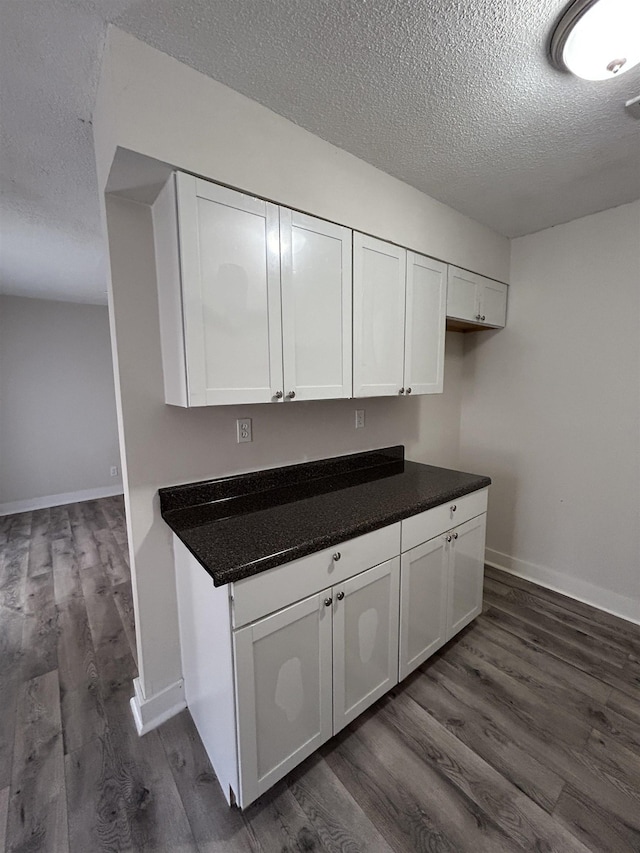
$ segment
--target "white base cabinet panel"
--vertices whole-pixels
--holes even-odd
[[[486,489],[415,516],[228,586],[214,588],[212,580],[176,536],[174,543],[185,695],[195,723],[229,803],[246,807],[395,685],[481,612],[486,518]]]
[[[325,605],[328,595],[317,594],[234,632],[241,803],[252,802],[332,736],[332,622],[331,605]]]
[[[398,557],[362,573],[333,590],[333,678],[334,734],[340,730],[392,688],[398,682],[398,612],[400,561]]]
[[[449,595],[447,611],[448,620],[447,627],[447,640],[454,636],[475,618],[482,610],[486,524],[486,516],[484,515],[466,522],[452,531],[452,541],[449,545]]]
[[[399,679],[403,679],[446,642],[447,636],[448,585],[447,578],[449,565],[447,544],[444,536],[439,536],[402,554],[401,585],[400,636]]]
[[[403,553],[401,571],[399,676],[401,681],[477,616],[482,611],[486,517],[484,513]]]

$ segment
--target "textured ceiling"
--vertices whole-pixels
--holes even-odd
[[[307,129],[508,236],[524,234],[640,197],[640,125],[622,110],[625,100],[640,94],[640,68],[615,79],[591,84],[553,70],[546,61],[545,50],[550,28],[564,6],[563,0],[224,0],[5,0],[1,7],[2,152],[0,170],[3,191],[0,284],[3,292],[104,302],[104,259],[100,232],[90,123],[106,26],[109,22],[265,105]]]

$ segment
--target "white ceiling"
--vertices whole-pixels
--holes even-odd
[[[251,0],[1,0],[2,151],[0,173],[3,196],[0,277],[1,292],[84,301],[105,301],[104,251],[101,240],[90,124],[106,27],[108,21],[267,106],[309,130],[506,235],[516,236],[640,198],[640,124],[623,111],[624,102],[640,93],[640,67],[614,80],[589,83],[551,69],[545,55],[548,35],[566,0]]]

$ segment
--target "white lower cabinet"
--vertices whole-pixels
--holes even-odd
[[[212,580],[176,536],[174,543],[185,697],[195,723],[227,799],[245,808],[418,666],[481,611],[487,494],[486,488],[375,531],[226,586],[214,587]]]
[[[449,551],[449,590],[447,612],[447,640],[451,638],[480,614],[482,607],[486,521],[486,514],[466,522],[453,530],[451,543],[447,543]]]
[[[331,605],[325,606],[328,595],[319,593],[234,632],[240,787],[241,803],[250,803],[332,736],[333,731],[332,708],[332,623]]]
[[[439,536],[402,554],[401,583],[400,642],[399,674],[400,680],[404,678],[446,642],[448,598],[448,581],[449,556],[445,536]]]
[[[400,614],[400,643],[399,676],[402,680],[477,616],[482,609],[486,514],[484,513],[423,543],[402,554]]]
[[[241,803],[246,804],[254,800],[396,684],[398,680],[398,613],[400,561],[398,557],[234,632],[240,788]]]
[[[398,616],[400,561],[397,557],[360,574],[335,588],[333,594],[333,706],[334,712],[333,726],[335,734],[398,683]]]

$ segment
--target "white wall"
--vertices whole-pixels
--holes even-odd
[[[170,687],[181,675],[170,531],[159,516],[157,490],[160,486],[336,455],[404,442],[408,457],[437,464],[456,465],[460,410],[461,336],[449,336],[443,397],[366,400],[367,427],[357,433],[354,428],[355,402],[343,401],[183,410],[164,405],[150,208],[110,195],[104,210],[111,261],[110,299],[126,489],[143,700],[161,710],[161,696],[177,695]],[[117,145],[326,218],[386,237],[413,248],[506,280],[509,260],[507,240],[312,135],[253,102],[112,28],[107,45],[94,123],[98,172],[104,189]],[[243,413],[253,417],[254,443],[235,444],[235,419]]]
[[[466,336],[461,431],[461,462],[492,476],[487,542],[490,561],[623,616],[640,621],[640,201],[513,240],[507,329]]]
[[[122,491],[122,479],[110,477],[110,467],[120,465],[107,306],[84,305],[0,295],[0,514]]]

